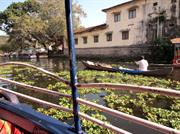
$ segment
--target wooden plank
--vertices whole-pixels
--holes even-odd
[[[89,83],[87,84],[79,83],[78,82],[77,87],[82,88],[108,88],[116,90],[126,90],[134,92],[143,92],[154,93],[158,94],[165,95],[173,97],[180,97],[180,91],[171,89],[167,89],[154,87],[140,86],[131,85],[123,84],[119,84],[103,83]]]
[[[140,125],[153,129],[160,132],[171,134],[180,134],[180,131],[179,131],[175,129],[164,126],[153,122],[151,122],[147,120],[142,119],[134,116],[123,113],[116,110],[111,109],[97,104],[92,102],[91,102],[78,98],[78,102],[87,106],[87,105],[92,107],[103,111],[104,112],[117,117],[120,118],[127,120]]]

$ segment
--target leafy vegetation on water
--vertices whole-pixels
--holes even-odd
[[[80,88],[79,91],[80,97],[94,102],[102,105],[102,99],[104,105],[110,108],[115,109],[122,112],[133,115],[170,127],[175,128],[180,130],[180,99],[176,98],[149,93],[134,93],[126,91],[114,91],[110,89],[102,88],[98,89],[94,88]],[[128,75],[120,73],[115,73],[96,71],[78,71],[78,81],[81,83],[87,83],[91,82],[102,83],[116,83],[136,85],[142,86],[149,86],[167,88],[171,88],[175,90],[180,90],[180,81],[173,81],[169,79],[165,79],[152,77],[136,76]],[[31,69],[23,68],[13,68],[13,79],[18,81],[37,86],[46,87],[50,90],[52,90],[67,94],[71,94],[71,89],[66,85],[64,83],[58,82],[50,78],[43,74]],[[37,110],[47,115],[51,116],[55,118],[69,123],[72,125],[72,114],[61,111],[53,108],[47,109],[48,108],[38,107]],[[94,134],[107,133],[111,134],[112,132],[97,125],[89,121],[82,119],[82,126],[85,131],[89,134]],[[103,121],[108,122],[107,118],[102,112],[95,109],[87,106],[81,105],[80,108],[81,112],[85,113]],[[67,108],[72,108],[72,100],[62,97],[61,98],[53,99],[56,103]],[[68,72],[63,71],[58,73],[59,76],[69,80],[70,77]],[[43,95],[35,94],[33,92],[30,95],[37,97],[41,97],[46,100],[48,98],[43,98]],[[92,96],[93,95],[100,96],[95,98],[91,97],[87,97],[88,95]],[[102,98],[101,102],[99,98]],[[102,97],[102,93],[104,94]],[[45,80],[44,75],[46,78]]]

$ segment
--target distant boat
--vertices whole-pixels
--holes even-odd
[[[36,57],[39,58],[48,58],[48,51],[43,48],[37,48],[36,51]]]
[[[20,52],[18,56],[18,58],[27,59],[31,59],[36,58],[36,54],[33,48],[28,48],[30,49],[25,49]]]
[[[19,54],[18,58],[23,59],[33,59],[37,57],[36,55],[32,54]]]
[[[173,70],[173,67],[171,67],[159,69],[144,71],[133,69],[125,68],[121,67],[117,68],[118,67],[113,67],[110,65],[102,63],[97,63],[90,61],[82,61],[82,62],[86,68],[94,70],[106,71],[113,72],[120,72],[128,74],[137,75],[153,76],[166,76],[171,74]]]

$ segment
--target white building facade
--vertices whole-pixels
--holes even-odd
[[[78,53],[84,54],[97,55],[97,54],[108,55],[113,56],[115,52],[117,56],[127,55],[132,52],[133,53],[142,53],[143,50],[137,48],[145,49],[147,42],[149,42],[156,38],[165,36],[169,30],[175,27],[180,25],[180,0],[134,0],[124,3],[102,10],[102,11],[106,13],[106,23],[101,25],[96,26],[83,29],[75,30],[75,42]],[[124,48],[124,51],[121,49]],[[119,51],[116,50],[119,49]]]

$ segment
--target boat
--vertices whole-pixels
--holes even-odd
[[[36,54],[34,49],[32,48],[28,48],[30,49],[25,49],[20,52],[19,51],[18,58],[23,59],[32,59],[36,58]]]
[[[12,126],[16,128],[20,134],[32,133],[52,134],[64,134],[66,133],[70,134],[74,134],[74,133],[71,129],[72,127],[57,120],[38,112],[34,110],[28,105],[20,103],[16,100],[18,99],[13,97],[15,96],[9,96],[10,95],[9,93],[8,96],[12,99],[8,99],[7,94],[1,93],[0,92],[1,97],[0,106],[0,121],[4,121],[9,122]]]
[[[82,62],[86,68],[94,70],[107,71],[112,72],[116,72],[117,71],[116,68],[114,68],[110,65],[102,63],[97,63],[90,61],[82,61]]]
[[[110,65],[102,63],[97,63],[90,61],[82,61],[82,62],[86,68],[94,70],[106,71],[113,72],[121,72],[127,74],[138,75],[153,76],[166,76],[171,74],[173,70],[173,67],[169,67],[165,68],[152,70],[144,71],[133,69],[126,68],[120,67],[114,67]]]
[[[46,50],[43,48],[37,48],[36,51],[36,57],[39,58],[48,58],[48,54],[47,50]]]
[[[72,92],[73,110],[66,108],[53,104],[53,106],[50,102],[46,102],[49,106],[54,107],[73,113],[74,117],[74,126],[73,128],[68,125],[42,114],[35,111],[30,107],[25,104],[22,104],[17,101],[13,97],[9,96],[8,97],[4,94],[1,95],[5,97],[0,99],[0,119],[12,123],[18,129],[22,131],[22,134],[70,134],[79,133],[83,134],[80,121],[81,121],[79,117],[83,117],[89,121],[93,122],[100,126],[106,128],[104,129],[109,129],[115,132],[115,133],[130,134],[128,131],[118,128],[95,118],[91,118],[90,116],[80,112],[79,107],[77,102],[100,110],[106,113],[116,117],[128,120],[130,122],[134,122],[140,125],[143,125],[152,129],[159,131],[163,133],[170,133],[179,134],[179,131],[168,127],[164,126],[136,117],[105,107],[101,105],[95,104],[82,99],[78,98],[77,85],[78,87],[76,72],[76,65],[75,67],[76,60],[75,51],[73,51],[74,47],[73,40],[72,14],[72,10],[71,6],[73,2],[69,0],[65,0],[66,13],[67,23],[68,38],[70,49],[69,53],[70,57],[70,67],[71,83],[61,78],[57,75],[42,69],[37,69],[62,82],[63,81],[70,86],[71,86]],[[160,89],[154,89],[148,90],[144,87],[136,87],[130,88],[130,86],[126,86],[131,90],[136,88],[140,91],[150,92],[155,91],[162,94],[167,94],[172,96],[176,96],[176,97],[180,95],[180,93],[167,89],[168,91]],[[45,102],[45,101],[33,98],[33,97],[9,90],[10,89],[0,88],[0,90],[4,91],[8,93],[10,92],[15,95],[31,100],[38,102]],[[56,95],[59,93],[45,90],[41,88],[29,86],[15,82],[10,81],[13,83],[27,88],[28,89],[39,89],[35,91],[39,91]],[[110,66],[106,66],[107,70],[117,71],[116,69]],[[27,65],[28,67],[37,68],[32,65]],[[21,63],[17,64],[15,65],[24,65]],[[84,87],[91,86],[86,84]],[[83,87],[83,84],[79,85],[79,86]],[[109,84],[105,84],[106,88]],[[69,95],[65,95],[66,97],[70,97]],[[125,85],[120,85],[125,88]],[[10,64],[16,64],[11,62]],[[3,64],[8,65],[8,63]],[[98,84],[98,88],[100,87]],[[63,96],[63,94],[60,95]],[[133,90],[136,91],[138,90]],[[2,126],[1,129],[2,131]]]

